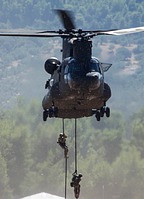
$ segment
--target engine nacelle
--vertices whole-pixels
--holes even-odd
[[[49,58],[46,62],[45,61],[44,67],[47,73],[51,74],[51,76],[58,67],[60,65],[60,61],[56,58],[54,57]]]

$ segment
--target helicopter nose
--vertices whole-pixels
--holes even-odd
[[[101,74],[97,72],[88,72],[86,75],[86,77],[90,77],[88,78],[95,79],[93,78],[97,79],[100,79]]]
[[[69,78],[69,81],[68,81],[70,88],[75,90],[84,89],[93,90],[97,89],[100,85],[102,75],[100,73],[96,72],[89,72],[84,76],[82,78],[82,76],[78,78]]]

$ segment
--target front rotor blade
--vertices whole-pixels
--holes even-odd
[[[75,29],[74,21],[72,16],[72,12],[65,10],[55,10],[58,14],[62,22],[64,27],[66,30],[70,30]]]
[[[98,32],[97,35],[117,35],[115,36],[121,35],[132,34],[133,33],[144,32],[144,27],[135,27],[137,28],[133,28],[123,29],[106,31]]]
[[[67,37],[66,33],[65,35],[56,34],[52,34],[51,35],[49,34],[48,34],[44,33],[46,34],[40,33],[0,33],[0,36],[4,36],[19,37]]]

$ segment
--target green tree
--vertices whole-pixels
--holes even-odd
[[[9,186],[9,179],[7,169],[7,164],[5,160],[2,156],[0,152],[0,189],[1,199],[3,199],[7,198],[12,199],[12,191]]]
[[[144,137],[144,121],[143,123],[144,119],[143,121],[144,117],[144,110],[140,111],[139,113],[135,114],[133,119],[132,120],[131,129],[132,127],[132,141],[131,139],[132,144],[134,144],[140,152],[143,159],[144,157],[144,141],[143,143]]]
[[[144,162],[141,158],[139,151],[137,150],[135,146],[128,146],[124,151],[123,149],[119,157],[117,157],[117,160],[113,163],[112,167],[113,169],[112,173],[113,179],[112,177],[113,191],[113,195],[115,195],[115,197],[132,199],[141,198],[143,194],[143,190],[144,174],[143,170]]]

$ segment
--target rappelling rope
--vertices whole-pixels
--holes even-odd
[[[65,154],[65,199],[66,199],[67,195],[67,160],[68,158]],[[65,135],[64,129],[65,131],[64,124],[64,118],[62,119],[63,131],[63,135]]]
[[[74,128],[75,134],[74,132],[75,136],[74,135],[75,139],[75,148],[74,146],[75,150],[75,170],[73,174],[72,173],[73,178],[72,176],[72,182],[70,183],[71,187],[74,187],[74,190],[75,198],[78,199],[80,194],[80,183],[82,175],[83,174],[78,174],[77,171],[78,168],[77,163],[78,163],[77,158],[77,120],[75,117],[75,130]],[[65,199],[66,199],[67,195],[67,166],[68,152],[68,148],[66,144],[66,140],[67,136],[66,136],[65,132],[64,117],[62,120],[62,133],[60,133],[59,137],[57,142],[64,151],[65,165],[65,186],[64,184],[65,188]]]
[[[77,174],[77,119],[75,117],[75,171]]]
[[[65,158],[65,199],[66,199],[67,195],[67,158]]]
[[[72,177],[73,175],[72,180],[70,184],[72,188],[73,186],[74,190],[74,194],[76,199],[78,199],[80,195],[80,186],[81,188],[80,183],[82,176],[82,174],[78,174],[77,172],[78,168],[77,153],[77,120],[75,117],[75,170],[73,174],[72,173]]]
[[[66,199],[67,195],[67,166],[68,152],[68,148],[66,144],[66,140],[67,136],[65,133],[64,122],[64,117],[62,120],[62,133],[60,133],[59,137],[57,142],[64,151],[65,165],[65,183],[64,181],[65,185],[64,184],[65,187],[65,199]]]

